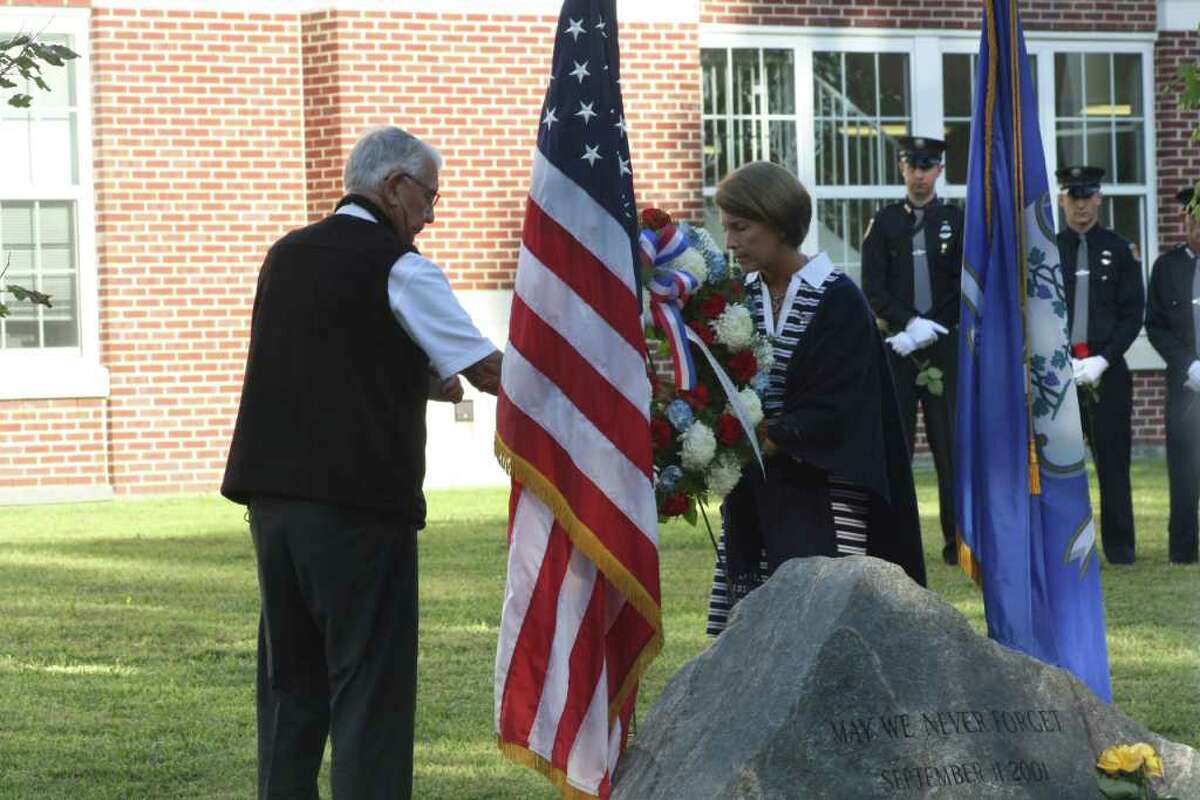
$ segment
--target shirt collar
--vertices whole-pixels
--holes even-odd
[[[354,203],[347,203],[336,210],[334,214],[352,216],[370,222],[378,223],[378,221],[372,214],[362,207]]]
[[[826,253],[820,252],[806,263],[798,272],[798,276],[814,288],[818,288],[823,285],[835,268],[832,262]]]

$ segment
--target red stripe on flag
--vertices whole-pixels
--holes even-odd
[[[605,641],[608,670],[608,685],[610,698],[615,698],[622,684],[647,646],[656,635],[655,629],[630,604],[625,603],[611,627]]]
[[[639,353],[645,353],[645,333],[641,324],[641,311],[638,300],[629,287],[572,236],[570,232],[562,227],[529,198],[527,204],[522,237],[523,244],[535,257],[569,287]]]
[[[652,474],[653,457],[647,422],[643,414],[561,336],[524,303],[519,295],[514,296],[510,318],[510,343],[535,367],[562,391],[574,406],[640,470],[649,478]]]
[[[552,756],[552,762],[565,765],[593,698],[604,664],[605,595],[607,583],[598,571],[593,584],[593,591],[576,637],[569,660],[567,694],[562,712],[559,719]],[[604,717],[607,724],[607,709]]]
[[[556,521],[550,533],[538,578],[515,645],[506,677],[499,718],[501,739],[527,746],[529,736],[540,702],[554,636],[559,594],[573,548],[569,537]]]
[[[501,392],[498,398],[497,433],[504,442],[520,442],[519,455],[557,488],[574,514],[597,538],[603,547],[621,564],[625,567],[656,604],[660,604],[658,554],[655,543],[575,465],[570,455],[539,425],[514,404]]]

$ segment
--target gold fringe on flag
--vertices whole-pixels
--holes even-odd
[[[1030,491],[1032,495],[1040,495],[1040,472],[1035,440],[1031,437],[1029,441],[1029,479]]]
[[[516,764],[534,769],[544,775],[557,789],[564,800],[598,800],[598,795],[588,793],[578,789],[569,783],[566,774],[541,756],[529,749],[512,743],[502,741],[498,739],[496,744],[502,755]]]
[[[573,545],[583,552],[650,625],[654,631],[654,635],[641,652],[609,705],[609,722],[617,717],[630,693],[663,646],[663,629],[660,605],[654,600],[645,588],[603,544],[595,533],[576,516],[569,503],[552,481],[505,443],[497,431],[494,448],[497,459],[503,469],[514,479],[531,491],[550,508],[556,520],[566,531]]]
[[[982,586],[982,568],[980,563],[971,550],[963,540],[960,530],[956,535],[958,562],[961,570],[978,586]]]

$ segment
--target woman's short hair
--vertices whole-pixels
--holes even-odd
[[[812,198],[798,179],[786,169],[774,163],[759,161],[745,164],[725,177],[718,186],[715,198],[716,204],[728,214],[764,224],[776,230],[787,244],[798,248],[807,235],[812,219]]]
[[[441,168],[442,158],[436,149],[398,127],[386,126],[367,131],[353,147],[344,169],[344,186],[347,193],[373,192],[378,189],[387,177],[397,171],[418,175],[425,165],[425,160],[431,160],[437,169]]]

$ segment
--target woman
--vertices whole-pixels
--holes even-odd
[[[750,469],[722,505],[723,535],[711,600],[708,631],[714,635],[723,630],[731,606],[767,579],[782,562],[799,556],[865,554],[895,562],[923,586],[925,574],[912,476],[883,343],[863,293],[821,253],[811,259],[797,250],[809,229],[813,210],[810,196],[797,179],[781,166],[759,161],[739,168],[722,181],[715,196],[728,248],[746,273],[746,301],[761,332],[772,339],[775,356],[764,401],[766,436],[764,451],[766,475]]]

